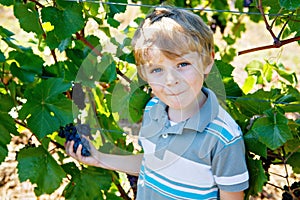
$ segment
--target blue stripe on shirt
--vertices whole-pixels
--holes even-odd
[[[145,175],[144,170],[144,165],[141,169],[141,177],[145,182],[145,186],[153,189],[167,197],[171,198],[194,199],[209,199],[216,198],[218,195],[218,188],[215,186],[211,188],[203,188],[184,184],[172,181],[152,171],[151,173],[154,177],[154,178],[149,176]],[[155,179],[155,177],[157,177],[175,186],[178,186],[183,188],[183,190],[173,188],[170,186],[168,186]],[[198,191],[206,191],[206,192],[202,194],[192,192],[182,191],[187,188],[192,189]],[[209,193],[209,190],[213,190],[211,191]]]

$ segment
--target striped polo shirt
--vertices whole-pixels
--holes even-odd
[[[139,141],[144,151],[144,156],[139,176],[138,185],[137,200],[191,199],[219,199],[219,189],[230,192],[241,191],[247,189],[248,185],[248,173],[245,160],[245,149],[241,131],[236,123],[224,109],[220,106],[214,93],[208,89],[203,88],[203,92],[208,96],[207,100],[198,113],[186,120],[171,126],[168,117],[166,110],[166,105],[156,97],[150,100],[146,106],[142,125],[139,137]]]

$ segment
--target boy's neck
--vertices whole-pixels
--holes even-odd
[[[184,121],[187,119],[188,119],[198,112],[202,107],[206,101],[207,100],[207,96],[201,91],[198,98],[198,101],[186,108],[182,109],[173,109],[169,107],[167,111],[169,119],[170,120],[174,122],[179,122]]]

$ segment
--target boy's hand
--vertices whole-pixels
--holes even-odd
[[[90,156],[83,156],[81,152],[82,152],[82,148],[83,148],[82,144],[79,144],[77,149],[75,153],[74,150],[74,144],[75,144],[74,140],[68,141],[65,144],[65,149],[67,154],[80,162],[84,163],[85,164],[94,166],[98,166],[99,162],[98,158],[96,156],[98,151],[97,150],[91,143],[88,139],[86,139],[89,143],[90,148],[89,150],[91,154]]]

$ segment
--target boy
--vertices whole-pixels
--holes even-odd
[[[248,172],[246,167],[242,135],[238,126],[225,110],[220,106],[214,93],[208,89],[202,87],[205,78],[213,67],[214,53],[213,35],[210,30],[198,16],[188,11],[167,7],[159,7],[149,14],[134,35],[132,42],[139,74],[151,87],[155,97],[149,101],[146,107],[139,136],[139,141],[144,150],[143,154],[125,156],[105,154],[92,148],[90,157],[81,156],[81,145],[73,154],[73,142],[68,142],[65,147],[69,155],[86,164],[123,172],[134,175],[139,175],[137,196],[138,200],[150,199],[154,200],[167,199],[226,199],[230,200],[243,199],[243,192],[248,186]]]

